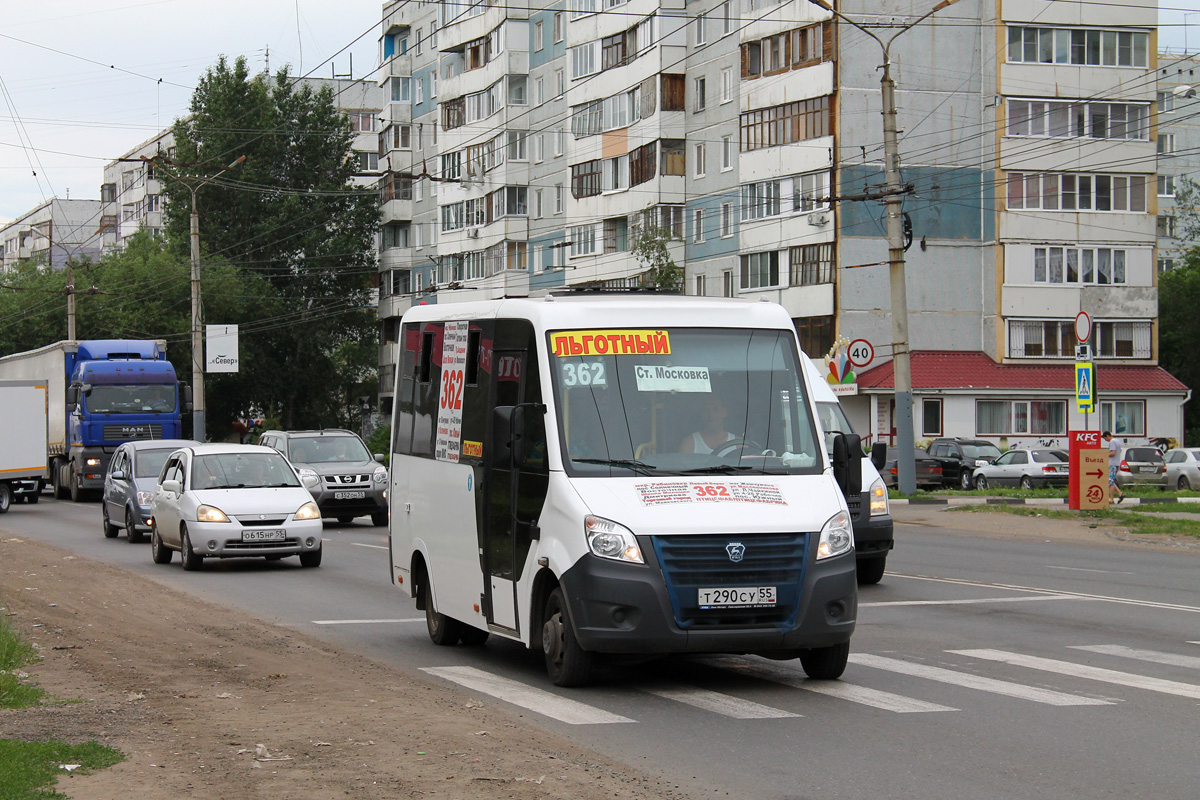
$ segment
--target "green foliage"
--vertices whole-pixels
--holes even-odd
[[[1188,250],[1183,261],[1175,269],[1162,273],[1159,278],[1159,363],[1168,371],[1193,390],[1193,397],[1185,406],[1186,433],[1185,440],[1190,447],[1200,441],[1200,397],[1200,360],[1195,358],[1195,343],[1200,340],[1200,317],[1195,312],[1200,306],[1200,247]]]
[[[367,447],[372,454],[381,453],[385,455],[385,464],[390,463],[391,437],[391,433],[390,426],[385,425],[376,428],[366,440]]]
[[[39,659],[37,651],[19,635],[7,618],[0,616],[0,708],[22,708],[35,705],[44,697],[44,691],[38,687],[25,682],[18,675],[20,668]],[[0,797],[7,796],[0,793]]]
[[[373,393],[377,357],[377,322],[368,301],[375,270],[373,238],[378,218],[376,193],[348,185],[355,168],[351,158],[352,129],[327,88],[317,91],[292,79],[285,68],[273,76],[250,74],[244,57],[230,63],[223,57],[202,78],[192,98],[191,116],[175,123],[176,157],[159,168],[167,198],[165,231],[172,251],[180,261],[188,259],[192,188],[211,178],[196,191],[204,280],[205,322],[239,325],[240,372],[214,375],[206,382],[209,430],[216,439],[234,418],[247,415],[277,417],[284,428],[350,426],[357,418],[357,395]],[[219,313],[208,301],[223,296],[219,287],[209,287],[210,265],[223,258],[244,279],[259,282],[252,294],[228,287],[223,299],[244,301],[245,308]],[[246,160],[217,178],[216,173],[243,155]]]
[[[637,232],[634,238],[631,251],[636,260],[646,269],[645,273],[648,284],[659,288],[682,291],[684,282],[684,270],[672,260],[667,244],[675,238],[669,230],[657,228],[646,227]]]
[[[1175,204],[1177,219],[1177,227],[1176,234],[1178,239],[1191,242],[1200,241],[1200,184],[1186,176],[1179,176],[1176,181]]]
[[[53,790],[59,776],[67,774],[61,764],[79,764],[74,774],[86,774],[94,770],[110,767],[124,760],[125,756],[119,751],[92,741],[77,745],[71,745],[60,741],[32,742],[10,739],[0,739],[0,797],[10,800],[48,800],[52,798],[64,798],[68,796]]]

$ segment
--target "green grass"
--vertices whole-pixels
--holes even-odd
[[[93,770],[107,768],[124,760],[124,755],[116,750],[93,741],[77,745],[71,745],[61,742],[28,742],[11,739],[0,739],[0,797],[9,800],[44,800],[68,797],[52,789],[59,776],[68,773],[59,765],[68,764],[80,764],[75,772],[85,774]]]
[[[1096,520],[1098,526],[1103,522],[1112,523],[1129,528],[1133,533],[1144,534],[1166,534],[1183,535],[1200,538],[1200,520],[1182,520],[1149,516],[1127,511],[1075,511],[1051,509],[1040,507],[1005,505],[972,505],[953,507],[949,510],[956,512],[971,513],[1005,513],[1022,516],[1072,520]],[[1172,504],[1165,508],[1178,508]]]
[[[0,798],[7,800],[43,800],[67,797],[53,789],[59,775],[64,774],[61,764],[79,764],[78,773],[111,766],[124,760],[124,754],[93,741],[73,746],[62,741],[32,742],[13,739],[0,739]],[[22,708],[37,705],[45,700],[47,694],[40,687],[23,681],[18,675],[22,667],[39,660],[37,650],[20,636],[8,618],[0,616],[0,708]]]
[[[39,704],[45,693],[41,688],[24,682],[16,674],[22,667],[39,659],[36,649],[19,635],[7,617],[0,617],[0,708],[21,708]]]
[[[1005,487],[991,487],[986,490],[941,489],[930,491],[919,490],[914,494],[906,495],[893,488],[889,490],[889,499],[905,499],[939,497],[968,497],[1052,498],[1066,499],[1068,491],[1065,487],[1060,488],[1048,487],[1029,490]],[[1200,497],[1200,491],[1162,491],[1156,488],[1142,486],[1126,488],[1125,492],[1128,497],[1140,497],[1165,499],[1175,497]]]

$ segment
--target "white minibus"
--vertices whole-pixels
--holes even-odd
[[[402,319],[396,368],[389,494],[391,578],[425,610],[429,635],[437,645],[480,644],[492,633],[543,652],[549,676],[558,686],[584,685],[597,655],[646,656],[673,653],[755,653],[778,659],[798,658],[809,677],[834,679],[844,672],[856,619],[857,592],[852,523],[844,496],[861,494],[861,449],[857,436],[839,436],[831,455],[823,445],[792,322],[782,307],[772,303],[653,295],[576,292],[547,297],[415,306]]]

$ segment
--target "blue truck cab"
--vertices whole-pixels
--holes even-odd
[[[56,459],[57,469],[51,468],[56,496],[68,493],[77,500],[80,490],[101,490],[110,458],[120,444],[131,440],[182,439],[181,413],[190,403],[190,388],[179,385],[173,365],[166,359],[164,342],[140,340],[80,340],[73,351],[65,349],[67,440],[70,447],[64,458]]]

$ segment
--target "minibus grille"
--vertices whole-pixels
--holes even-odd
[[[779,533],[775,534],[713,534],[657,536],[652,539],[678,624],[684,628],[699,626],[774,625],[794,621],[799,604],[806,563],[808,533]],[[764,587],[776,587],[776,605],[764,608],[699,608],[698,590],[703,588]]]
[[[846,501],[850,515],[853,520],[857,520],[859,519],[862,507],[862,500],[861,495],[857,494],[846,495]]]

